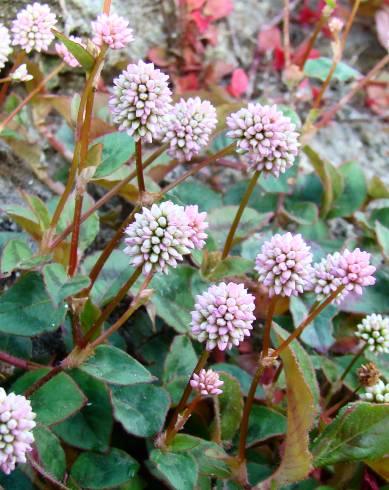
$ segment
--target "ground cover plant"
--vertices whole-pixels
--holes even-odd
[[[368,108],[385,119],[385,84],[374,81],[389,61],[386,52],[364,75],[343,58],[347,40],[363,2],[302,2],[296,15],[297,2],[286,2],[273,24],[260,32],[256,57],[265,53],[284,90],[281,99],[254,93],[245,69],[216,69],[206,58],[206,46],[217,43],[217,22],[228,17],[235,6],[231,1],[183,1],[174,6],[170,22],[179,29],[166,48],[153,48],[146,59],[128,61],[113,73],[106,63],[118,51],[125,52],[136,37],[130,21],[111,11],[111,0],[105,0],[85,39],[62,32],[62,21],[47,4],[33,3],[22,8],[10,25],[0,25],[0,137],[49,189],[54,197],[46,199],[21,188],[24,205],[4,204],[1,211],[17,226],[0,232],[1,256],[0,335],[0,484],[6,489],[114,489],[170,488],[179,490],[236,489],[385,489],[389,471],[389,188],[378,176],[366,177],[363,166],[351,159],[337,167],[311,146],[312,139],[365,89]],[[38,136],[65,165],[53,175],[42,166]],[[379,2],[374,6],[380,42],[388,48],[388,11]],[[51,88],[50,82],[64,72],[76,73],[80,88],[68,92]],[[306,39],[293,46],[292,25],[308,25]],[[327,93],[335,84],[344,84],[343,96],[328,104]],[[318,37],[327,43],[328,57],[314,51]]]

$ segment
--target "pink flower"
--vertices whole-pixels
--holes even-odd
[[[140,60],[138,64],[130,64],[114,82],[113,95],[109,101],[110,109],[113,115],[113,121],[118,124],[120,131],[125,131],[137,141],[142,140],[151,143],[160,133],[160,129],[163,124],[163,119],[171,108],[171,92],[168,85],[168,76],[162,73],[159,69],[155,69],[153,63],[145,63]]]
[[[0,23],[0,70],[3,68],[8,60],[8,56],[12,53],[12,49],[10,45],[11,41],[8,29]]]
[[[376,284],[373,275],[376,269],[370,262],[371,255],[368,253],[357,248],[351,252],[347,248],[341,253],[337,252],[331,256],[328,257],[329,263],[329,270],[335,277],[340,279],[341,283],[345,286],[344,292],[348,293],[352,291],[361,296],[363,292],[363,287]]]
[[[205,231],[208,227],[207,216],[207,212],[198,212],[198,205],[189,205],[185,207],[185,212],[188,218],[190,229],[190,239],[193,243],[194,248],[198,249],[202,249],[208,236]]]
[[[55,48],[57,52],[57,53],[63,60],[66,64],[73,68],[81,66],[79,62],[78,61],[62,42],[55,44]],[[72,34],[69,38],[69,39],[78,44],[84,47],[85,47],[80,37],[72,36]]]
[[[263,244],[261,252],[256,258],[256,269],[259,274],[259,281],[269,289],[269,297],[276,295],[283,296],[288,296],[301,294],[308,287],[310,277],[312,273],[312,255],[309,248],[300,234],[293,235],[289,232],[283,235],[277,234]]]
[[[34,50],[38,51],[47,50],[50,44],[54,40],[54,35],[51,31],[57,21],[56,17],[47,4],[40,4],[36,2],[28,5],[26,8],[18,12],[15,20],[13,21],[11,30],[13,34],[12,45],[18,45],[28,53]]]
[[[100,14],[92,24],[93,37],[92,41],[96,46],[100,47],[104,44],[108,46],[112,49],[121,49],[134,40],[132,29],[128,27],[129,22],[116,14]]]
[[[332,293],[338,289],[341,284],[340,278],[334,275],[333,271],[332,256],[328,255],[327,258],[323,258],[320,262],[314,265],[311,278],[310,279],[311,284],[310,288],[317,296],[317,300],[321,301],[325,299]]]
[[[219,374],[211,369],[206,370],[202,368],[199,374],[193,374],[192,378],[190,382],[191,387],[200,394],[205,396],[214,395],[219,395],[224,392],[219,388],[225,383],[219,379]]]
[[[24,396],[11,393],[7,395],[4,389],[0,387],[0,468],[4,473],[9,474],[14,470],[17,463],[26,463],[26,453],[32,450],[31,446],[34,441],[32,430],[36,424],[34,421],[35,415],[32,411],[30,403]]]
[[[205,292],[197,297],[194,311],[191,312],[192,317],[191,328],[192,334],[201,342],[206,342],[206,350],[213,350],[216,346],[221,350],[230,349],[234,346],[238,346],[243,341],[245,336],[249,336],[252,328],[252,323],[255,319],[253,312],[255,308],[254,301],[254,295],[248,294],[243,284],[238,284],[231,282],[227,284],[223,282],[217,285],[213,285]]]
[[[170,147],[168,153],[171,157],[180,160],[190,160],[202,150],[208,143],[210,135],[217,125],[216,111],[212,104],[208,101],[203,101],[198,97],[186,99],[181,99],[178,103],[174,105],[172,112],[168,114],[165,125],[163,143],[169,143]]]
[[[230,130],[226,135],[237,140],[237,152],[244,154],[248,152],[248,163],[251,168],[256,171],[261,171],[266,176],[271,174],[277,177],[293,165],[299,147],[298,138],[298,134],[295,130],[295,126],[290,119],[282,114],[275,105],[272,106],[249,103],[247,108],[243,108],[227,117],[227,124]]]
[[[193,231],[187,214],[184,207],[174,204],[170,201],[166,201],[159,204],[153,204],[151,209],[143,208],[141,213],[135,214],[135,221],[128,226],[125,231],[126,235],[125,242],[128,246],[123,251],[131,257],[131,263],[136,267],[142,266],[145,274],[149,273],[153,269],[167,273],[169,266],[176,267],[178,262],[183,261],[183,256],[189,254],[195,246],[193,238]]]

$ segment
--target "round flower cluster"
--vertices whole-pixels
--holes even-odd
[[[108,15],[104,13],[97,17],[96,21],[92,22],[92,26],[93,36],[92,41],[96,46],[100,47],[104,44],[108,46],[112,49],[121,49],[130,43],[134,40],[132,29],[128,27],[128,21],[116,14],[112,14]]]
[[[25,82],[29,81],[33,79],[33,76],[28,72],[26,64],[22,64],[13,72],[9,75],[12,81],[19,82]]]
[[[389,353],[389,317],[384,318],[379,314],[371,314],[362,320],[362,321],[357,327],[357,331],[355,335],[366,342],[370,351],[378,354],[385,353]]]
[[[277,234],[263,244],[261,253],[257,255],[255,268],[259,275],[259,281],[268,288],[270,297],[277,295],[282,296],[296,296],[304,292],[308,287],[312,269],[311,265],[312,261],[312,255],[309,247],[305,242],[300,234],[293,235],[289,232],[283,235]]]
[[[60,42],[55,44],[55,48],[57,53],[63,60],[66,64],[73,68],[79,67],[81,66],[77,59],[74,56],[62,42]],[[81,45],[81,46],[85,47],[80,37],[70,35],[69,39],[74,42]]]
[[[131,257],[131,263],[136,267],[142,266],[145,274],[149,273],[153,268],[166,273],[169,265],[175,268],[178,261],[183,261],[183,255],[189,254],[192,248],[202,248],[205,242],[206,235],[203,231],[199,232],[190,225],[191,221],[200,223],[200,228],[207,228],[204,213],[196,213],[191,206],[189,217],[184,207],[166,201],[159,204],[153,204],[151,209],[143,208],[141,213],[135,214],[135,220],[124,230],[127,235],[125,239],[127,246],[124,251]]]
[[[379,380],[378,383],[370,387],[366,387],[366,391],[360,395],[361,399],[368,401],[380,403],[389,403],[389,383],[385,384],[382,380]]]
[[[210,395],[219,395],[224,392],[219,388],[225,383],[219,379],[219,374],[211,369],[207,370],[203,369],[197,374],[194,373],[190,382],[191,387],[201,395],[207,396]]]
[[[151,143],[153,138],[157,137],[160,132],[160,128],[163,124],[163,118],[171,108],[171,91],[168,85],[168,76],[162,73],[159,69],[155,69],[153,63],[145,63],[139,60],[138,64],[130,64],[114,81],[113,95],[109,102],[110,108],[113,115],[113,121],[118,124],[120,131],[125,131],[137,141],[141,139]]]
[[[277,177],[293,165],[299,147],[298,138],[298,134],[295,130],[295,126],[290,119],[282,114],[275,105],[271,106],[250,103],[247,108],[243,108],[227,117],[227,124],[230,130],[226,135],[237,140],[237,151],[240,153],[248,153],[248,162],[250,167],[257,171],[261,171],[266,176],[271,174]]]
[[[181,99],[178,103],[174,105],[172,112],[167,117],[164,133],[163,143],[168,143],[170,146],[168,153],[170,156],[179,160],[190,160],[202,150],[208,143],[210,135],[216,126],[217,122],[216,111],[212,104],[208,101],[203,101],[198,97],[186,99]]]
[[[13,21],[11,30],[13,34],[12,45],[18,45],[28,53],[34,50],[38,51],[47,50],[50,44],[54,40],[54,35],[51,30],[57,22],[56,17],[47,4],[40,4],[36,2],[28,5],[26,8],[17,13],[17,18]]]
[[[8,29],[4,26],[5,25],[0,24],[0,70],[4,67],[8,59],[8,56],[12,53],[12,49],[10,45],[11,41]]]
[[[206,350],[212,350],[217,347],[221,350],[230,349],[234,346],[238,346],[243,341],[245,336],[249,336],[252,329],[252,323],[255,319],[253,312],[255,308],[254,301],[254,296],[248,293],[243,284],[238,284],[231,282],[227,284],[223,282],[217,285],[213,285],[204,293],[196,297],[195,309],[191,312],[192,317],[191,328],[192,334],[201,342],[206,342]]]
[[[9,474],[14,470],[17,463],[26,463],[26,453],[32,450],[31,445],[34,441],[32,430],[36,424],[34,421],[35,415],[32,411],[30,401],[23,396],[12,393],[7,395],[4,389],[0,387],[0,468],[4,473]]]
[[[363,292],[363,287],[375,284],[375,279],[372,274],[376,271],[375,267],[370,264],[370,254],[357,248],[353,252],[346,249],[342,252],[337,252],[331,255],[329,255],[318,264],[314,268],[311,279],[312,290],[317,294],[319,300],[323,299],[333,292],[340,286],[344,286],[344,289],[339,294],[336,301],[339,303],[343,301],[350,292],[354,292],[360,296]]]

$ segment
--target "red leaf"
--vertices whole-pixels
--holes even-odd
[[[202,34],[206,32],[210,24],[211,20],[203,15],[201,11],[199,10],[194,10],[190,15],[190,16],[192,20],[196,25],[200,33]]]
[[[389,39],[389,8],[384,8],[386,9],[379,10],[376,14],[375,18],[378,38],[382,46],[386,49],[388,49]]]
[[[279,28],[275,27],[271,27],[269,28],[267,27],[260,31],[258,38],[258,49],[262,52],[270,51],[278,48],[278,49],[282,47],[281,38],[281,32]]]
[[[227,88],[228,92],[234,97],[239,98],[247,90],[249,81],[247,75],[243,69],[237,68],[233,72],[230,84]]]
[[[210,17],[213,21],[222,19],[222,18],[226,17],[230,14],[233,9],[233,4],[232,0],[208,0],[204,9],[204,14]]]
[[[178,91],[181,93],[187,91],[191,91],[200,89],[199,88],[199,83],[197,75],[195,73],[191,73],[189,74],[184,76],[177,79]]]
[[[285,62],[285,57],[282,48],[276,48],[273,53],[273,65],[275,70],[280,71],[284,68]]]
[[[365,468],[364,474],[363,477],[363,490],[379,490],[380,487],[374,475],[372,474]]]

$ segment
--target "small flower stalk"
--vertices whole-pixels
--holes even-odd
[[[202,396],[214,396],[222,394],[223,392],[220,388],[225,383],[219,378],[219,374],[211,369],[206,370],[202,369],[198,374],[194,373],[191,380],[190,379],[190,384],[193,390]]]
[[[192,334],[196,337],[199,342],[206,342],[206,349],[210,351],[217,348],[222,351],[237,346],[243,341],[245,337],[250,336],[252,328],[252,324],[255,319],[253,312],[255,308],[253,295],[249,294],[243,284],[229,283],[222,283],[216,285],[212,285],[207,291],[197,297],[194,311],[192,311],[192,319],[191,328]]]
[[[7,394],[3,388],[0,388],[0,467],[3,472],[8,475],[13,471],[18,463],[26,463],[26,453],[31,451],[34,440],[32,430],[35,426],[35,415],[31,408],[30,401],[23,396],[12,393]]]

